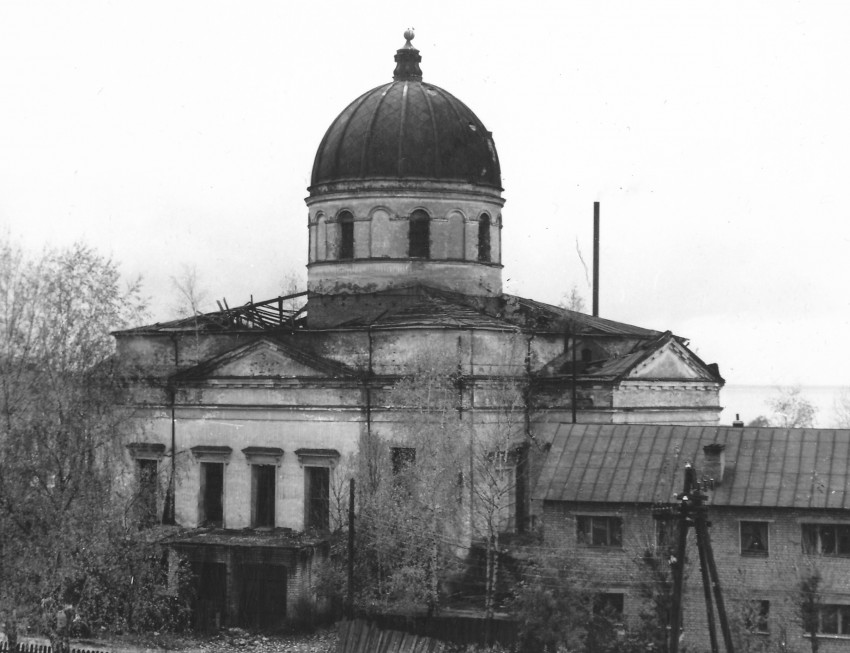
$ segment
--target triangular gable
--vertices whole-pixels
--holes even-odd
[[[661,379],[678,380],[704,380],[715,381],[714,376],[698,358],[686,347],[674,337],[667,337],[662,339],[654,349],[644,355],[625,373],[624,378],[633,380],[648,379],[657,380]]]
[[[302,350],[266,338],[262,338],[252,343],[237,348],[214,358],[184,372],[179,376],[196,379],[235,378],[296,378],[313,377],[322,378],[348,376],[343,366],[331,361],[324,360]]]

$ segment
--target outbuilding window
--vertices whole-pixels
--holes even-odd
[[[767,600],[755,600],[750,602],[745,607],[745,625],[748,632],[759,634],[767,634],[769,631],[769,622],[770,602]]]
[[[837,635],[850,636],[850,605],[830,604],[826,604],[819,607],[819,633],[829,635]]]
[[[430,258],[430,217],[424,210],[415,210],[411,215],[409,221],[409,257],[414,258]]]
[[[850,556],[850,525],[808,523],[801,525],[802,533],[803,553],[811,555],[838,556]]]
[[[750,556],[768,556],[769,550],[768,522],[758,521],[740,521],[740,535],[741,555]]]
[[[591,546],[602,547],[622,547],[622,518],[614,516],[592,516],[582,515],[576,517],[577,531],[577,542]]]
[[[339,239],[338,259],[354,259],[354,219],[352,214],[348,211],[344,211],[339,214],[338,220],[340,241]]]

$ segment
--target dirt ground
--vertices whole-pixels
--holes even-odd
[[[80,649],[113,653],[215,653],[222,652],[249,653],[335,653],[337,640],[336,626],[331,626],[310,634],[288,635],[268,635],[248,632],[237,628],[227,629],[213,636],[205,638],[171,638],[167,641],[151,642],[137,642],[117,641],[109,642],[94,640],[71,640],[72,649]],[[19,642],[41,646],[49,646],[49,639],[39,637],[22,637]],[[0,641],[5,641],[5,636],[0,635]]]
[[[188,649],[184,649],[185,653],[213,653],[219,651],[236,651],[240,653],[332,653],[336,650],[337,634],[335,627],[318,630],[314,633],[297,635],[281,636],[254,634],[236,628],[227,630],[215,636]]]

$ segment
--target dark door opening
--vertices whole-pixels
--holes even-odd
[[[287,575],[285,566],[279,565],[258,564],[254,563],[241,565],[241,590],[239,616],[240,624],[244,626],[259,628],[268,628],[280,624],[286,616]]]
[[[227,625],[227,569],[225,564],[217,563],[195,562],[192,566],[195,594],[192,610],[193,627],[197,630],[204,631],[216,630]]]

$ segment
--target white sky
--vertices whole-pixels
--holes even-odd
[[[405,27],[415,26],[425,80],[445,88],[469,105],[495,135],[505,186],[504,273],[507,291],[556,303],[574,282],[590,297],[576,243],[590,266],[592,254],[592,202],[602,201],[601,315],[686,336],[704,361],[717,362],[729,383],[850,384],[844,341],[850,331],[848,183],[850,176],[849,4],[842,2],[421,2],[282,2],[1,0],[0,10],[0,224],[29,248],[85,241],[118,260],[128,277],[141,273],[157,320],[167,319],[174,299],[168,278],[192,264],[212,296],[233,305],[276,296],[288,271],[303,275],[307,249],[305,197],[315,151],[330,122],[356,95],[390,80]]]

